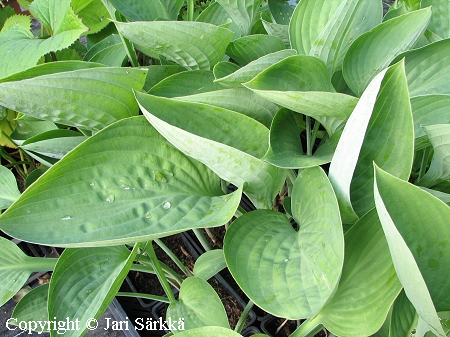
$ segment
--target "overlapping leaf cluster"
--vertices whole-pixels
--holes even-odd
[[[169,0],[145,1],[98,0],[85,1],[35,0],[28,8],[42,26],[39,40],[30,32],[29,19],[1,10],[0,75],[1,138],[3,146],[15,147],[42,165],[28,177],[27,189],[20,195],[11,172],[2,166],[0,204],[5,211],[0,217],[0,228],[5,234],[29,242],[67,248],[58,260],[27,257],[9,240],[1,239],[0,273],[9,281],[0,284],[0,304],[7,302],[34,270],[54,270],[50,284],[33,290],[19,303],[13,315],[21,320],[80,318],[81,322],[101,314],[116,294],[129,269],[156,272],[169,297],[168,317],[185,319],[187,332],[172,331],[181,336],[237,336],[243,326],[231,331],[222,303],[206,280],[226,266],[250,301],[272,315],[294,320],[306,319],[291,336],[306,336],[324,327],[336,336],[409,336],[414,329],[416,336],[449,334],[445,324],[450,308],[450,181],[450,0],[396,1],[384,16],[380,0],[304,0],[298,1],[216,0],[193,20],[194,1]],[[158,265],[151,241],[188,230],[220,226],[228,224],[223,250],[211,250],[202,255],[184,280]],[[244,193],[257,209],[247,212],[238,206]],[[168,282],[181,289],[177,300],[171,293]],[[67,331],[68,336],[82,336],[86,331]],[[185,10],[190,21],[176,21]],[[86,45],[74,41],[87,34]],[[232,184],[238,189],[228,194],[227,185]]]

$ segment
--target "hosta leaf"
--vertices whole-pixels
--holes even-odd
[[[136,48],[140,50],[144,53],[152,57],[158,57],[162,56],[190,70],[211,70],[215,64],[221,60],[225,53],[226,48],[233,35],[232,31],[224,28],[201,22],[165,21],[156,21],[152,22],[146,22],[116,23],[118,31],[135,44]]]
[[[419,326],[422,325],[422,331],[430,330],[438,336],[445,336],[435,310],[447,310],[450,306],[450,281],[443,270],[449,265],[450,254],[449,247],[450,237],[446,231],[450,214],[450,208],[444,203],[422,190],[385,172],[379,168],[375,166],[375,203],[387,240],[397,274],[407,296],[415,308],[419,316]],[[432,219],[428,214],[433,214]]]
[[[232,111],[207,105],[173,101],[169,99],[161,98],[136,92],[136,96],[144,115],[153,126],[167,139],[175,146],[187,155],[198,160],[206,165],[223,179],[238,186],[247,183],[245,191],[255,204],[262,208],[269,208],[284,181],[285,173],[259,159],[263,156],[267,148],[268,131],[263,125],[248,117]]]
[[[300,134],[304,129],[303,117],[299,114],[286,109],[281,109],[274,118],[272,124],[270,131],[270,148],[264,159],[273,165],[284,168],[302,168],[322,165],[330,162],[339,139],[340,134],[335,135],[316,150],[312,156],[305,155],[302,146],[300,139]]]
[[[206,327],[202,327],[179,332],[176,334],[180,337],[212,337],[210,336],[219,337],[243,337],[239,333],[235,332],[232,330],[227,328],[215,326],[210,326]]]
[[[406,295],[404,291],[402,291],[397,298],[393,305],[390,326],[390,336],[395,337],[401,337],[410,336],[412,331],[417,323],[417,318],[416,311]]]
[[[147,91],[149,90],[155,85],[160,82],[164,79],[174,74],[175,74],[182,69],[180,66],[176,65],[151,65],[153,66],[146,68],[148,69],[148,73],[144,87],[143,91]]]
[[[117,8],[123,15],[131,21],[153,21],[157,19],[165,19],[169,20],[170,18],[166,8],[160,0],[126,0],[128,1],[120,0],[110,0],[113,6]]]
[[[32,329],[37,332],[49,331],[45,325],[43,330],[37,323],[38,321],[45,322],[49,319],[47,307],[48,296],[49,286],[49,282],[38,287],[33,289],[24,296],[15,307],[13,312],[11,316],[14,320],[11,321],[11,324],[17,322],[28,322],[29,326],[33,328],[36,323],[36,329]]]
[[[26,140],[32,137],[40,134],[47,131],[59,129],[55,126],[57,125],[49,121],[44,121],[31,117],[26,116],[22,116],[17,119],[17,125],[14,131],[11,135],[11,139],[17,144],[20,145]]]
[[[4,107],[0,107],[0,146],[3,146],[11,148],[15,148],[17,147],[10,137],[17,124],[16,120],[17,114],[15,111],[8,109]]]
[[[90,130],[98,130],[119,119],[132,116],[138,114],[138,107],[133,96],[132,89],[141,90],[143,86],[147,72],[142,69],[97,67],[93,69],[84,69],[40,76],[24,80],[0,83],[0,104],[14,110],[19,111],[27,115],[71,126],[80,127]]]
[[[224,88],[221,84],[213,82],[214,78],[212,71],[201,70],[189,71],[177,73],[167,77],[152,87],[147,93],[157,96],[165,97],[169,98],[190,95],[219,90]]]
[[[114,246],[116,247],[66,249],[59,258],[51,279],[48,297],[48,311],[49,317],[56,317],[55,321],[74,320],[79,319],[81,330],[68,330],[63,334],[69,337],[82,336],[87,329],[88,318],[99,318],[114,298],[127,274],[136,255],[137,247],[131,252],[124,246]],[[57,330],[51,330],[51,336],[54,337],[59,335]]]
[[[255,77],[244,85],[250,89],[263,90],[272,90],[275,88],[279,91],[334,91],[325,65],[322,61],[315,57],[300,55],[288,57],[270,66]]]
[[[436,0],[421,0],[421,7],[427,7],[431,6],[433,10],[430,23],[427,28],[427,29],[441,37],[441,38],[446,39],[450,37],[450,4],[448,1]]]
[[[290,56],[296,55],[296,52],[293,50],[284,50],[272,53],[263,56],[234,71],[226,76],[218,78],[216,77],[216,81],[228,85],[236,86],[240,87],[242,83],[252,80],[255,76],[275,63],[284,59]],[[214,70],[216,76],[216,67]]]
[[[345,235],[345,259],[342,274],[336,292],[314,320],[323,323],[327,329],[336,335],[352,337],[357,336],[368,336],[376,332],[382,325],[391,306],[401,289],[401,285],[398,280],[391,259],[387,243],[375,210],[375,208],[361,218]]]
[[[424,31],[430,19],[431,13],[431,8],[421,9],[387,21],[379,25],[370,31],[358,37],[351,45],[344,59],[343,68],[343,75],[348,85],[353,92],[360,96],[370,82],[380,71],[388,66],[398,55],[412,47],[419,37]]]
[[[262,2],[262,0],[216,0],[228,13],[232,19],[238,26],[241,30],[242,35],[248,35],[251,33],[251,29],[253,25],[253,21],[257,13]]]
[[[189,277],[183,281],[180,289],[179,300],[170,304],[167,310],[166,316],[178,321],[180,318],[184,319],[184,326],[186,330],[192,329],[205,326],[217,326],[229,328],[228,318],[223,305],[215,290],[204,280],[198,277]],[[177,334],[177,329],[172,333]]]
[[[440,124],[436,125],[424,126],[424,129],[429,138],[434,150],[434,154],[429,168],[425,175],[419,180],[418,184],[422,186],[429,187],[450,179],[450,124]]]
[[[372,166],[374,162],[393,174],[403,179],[408,179],[412,165],[413,155],[413,128],[412,117],[406,80],[403,63],[399,62],[376,76],[364,92],[345,126],[330,166],[329,175],[339,201],[344,223],[353,223],[361,216],[374,207],[373,194],[373,171]],[[401,162],[398,158],[402,158]]]
[[[241,30],[236,23],[232,21],[230,16],[226,10],[217,2],[212,2],[196,19],[195,21],[200,22],[210,23],[219,26],[223,25],[225,27],[234,32],[232,39],[233,40],[241,36]]]
[[[284,0],[269,0],[268,3],[271,15],[272,15],[276,23],[286,25],[288,25],[291,17],[294,11],[295,6],[291,5],[290,1]]]
[[[177,20],[178,15],[184,3],[184,0],[160,0],[165,6],[169,14],[170,19],[173,20]]]
[[[201,164],[187,157],[175,149],[150,126],[143,116],[121,120],[97,133],[68,154],[50,169],[34,184],[27,189],[19,200],[0,217],[0,229],[24,240],[57,246],[104,246],[153,239],[184,231],[190,228],[220,226],[231,218],[239,202],[241,190],[225,196],[219,187],[219,178]]]
[[[213,250],[207,251],[200,256],[196,261],[194,267],[194,276],[207,280],[219,272],[223,269],[226,268],[226,264],[223,249],[215,249]]]
[[[450,194],[446,193],[436,190],[430,189],[425,187],[421,187],[421,189],[429,193],[439,199],[445,203],[450,206]]]
[[[123,44],[120,38],[117,34],[113,34],[91,47],[84,57],[84,60],[104,64],[104,65],[114,67],[114,66],[118,67],[122,66],[126,57],[126,52],[124,48]]]
[[[227,46],[226,53],[229,56],[241,66],[244,66],[251,62],[256,60],[265,55],[284,50],[285,46],[284,42],[276,36],[259,34],[255,35],[245,36],[235,40]]]
[[[269,35],[272,35],[277,37],[281,39],[285,44],[286,48],[290,48],[289,31],[289,26],[287,25],[274,23],[261,19],[261,21],[266,31]]]
[[[330,20],[313,43],[310,50],[309,55],[316,56],[325,62],[329,70],[331,75],[336,71],[341,70],[344,57],[348,50],[352,42],[362,34],[380,24],[382,20],[382,5],[379,1],[373,0],[344,0],[330,19]]]
[[[225,61],[221,61],[215,65],[213,69],[213,73],[216,79],[216,80],[229,75],[236,71],[240,69],[240,67],[236,64],[231,62]]]
[[[234,88],[232,89],[227,89],[214,91],[179,97],[176,99],[188,102],[194,102],[212,105],[235,111],[252,118],[269,128],[271,124],[273,117],[279,109],[276,105],[264,99],[245,88]]]
[[[432,94],[450,94],[450,82],[448,79],[450,75],[450,40],[443,40],[428,45],[419,49],[414,50],[403,55],[406,59],[406,71],[410,93],[411,97]]]
[[[88,27],[89,31],[85,34],[94,34],[100,31],[108,25],[110,21],[108,19],[110,18],[107,10],[103,4],[101,0],[72,0],[71,4],[77,16],[81,19],[83,24]]]
[[[1,188],[0,193],[0,210],[4,209],[10,206],[20,196],[20,192],[18,189],[16,179],[14,175],[10,170],[3,166],[0,166],[0,184]]]
[[[344,255],[344,247],[342,227],[337,202],[331,185],[322,169],[318,167],[303,169],[295,181],[292,198],[292,211],[299,227],[298,231],[294,230],[284,214],[268,210],[259,210],[245,214],[234,221],[227,231],[224,241],[225,258],[229,269],[240,287],[255,304],[272,314],[286,318],[295,319],[314,316],[322,307],[334,291],[340,276]]]

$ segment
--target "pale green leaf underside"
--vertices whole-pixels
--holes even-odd
[[[34,324],[30,323],[39,321],[44,322],[48,320],[48,312],[47,307],[49,284],[47,283],[33,289],[24,296],[15,307],[11,317],[17,319],[12,322],[30,322],[29,324]],[[33,331],[37,332],[42,331],[48,332],[48,330],[45,326],[43,330],[39,327]]]
[[[262,1],[260,0],[216,0],[228,13],[232,19],[238,26],[241,30],[241,35],[246,35],[250,34],[253,22],[254,19],[258,11]]]
[[[448,260],[450,255],[448,251],[445,257],[439,255],[439,250],[444,249],[436,245],[436,240],[444,240],[447,247],[449,242],[448,234],[444,239],[442,231],[437,231],[443,224],[446,228],[447,220],[450,215],[450,209],[443,203],[410,184],[392,176],[375,166],[375,173],[376,177],[374,190],[376,207],[389,247],[398,277],[405,290],[407,296],[417,311],[424,331],[430,330],[438,336],[445,337],[429,291],[445,292],[444,296],[448,297],[448,280],[446,285],[437,289],[430,282],[428,289],[424,277],[435,282],[439,279],[438,259],[446,266],[444,259]],[[433,227],[423,225],[432,219]],[[427,246],[418,245],[417,237],[421,237],[419,242]],[[428,218],[428,214],[434,214],[433,219]],[[418,229],[421,233],[416,235]]]
[[[218,295],[211,285],[204,280],[198,277],[190,277],[182,282],[179,296],[179,300],[170,304],[167,310],[166,316],[178,321],[180,318],[184,319],[184,326],[186,330],[193,329],[201,327],[214,326],[229,328],[228,318],[223,305]],[[178,330],[173,332],[178,335]]]
[[[240,287],[253,302],[265,310],[275,315],[292,319],[311,317],[317,313],[332,294],[338,281],[343,262],[343,235],[337,202],[332,188],[324,172],[318,167],[303,169],[295,182],[292,200],[292,212],[299,226],[299,232],[295,231],[285,216],[277,212],[266,210],[259,210],[245,214],[234,221],[227,231],[224,242],[224,249],[227,265]]]
[[[28,241],[57,246],[104,246],[148,240],[181,232],[192,228],[220,226],[231,218],[239,202],[241,190],[225,196],[219,187],[219,178],[201,164],[187,157],[175,149],[150,126],[143,116],[119,121],[98,133],[80,145],[49,170],[18,199],[0,218],[0,228],[11,235]]]
[[[446,39],[450,37],[450,4],[448,1],[434,0],[421,0],[421,7],[432,7],[432,14],[431,18],[430,23],[427,28],[429,30],[441,37],[441,38]]]
[[[337,335],[351,337],[368,336],[376,332],[382,325],[391,306],[401,289],[401,285],[398,280],[391,259],[387,243],[375,210],[375,208],[359,220],[345,235],[345,259],[341,278],[336,292],[314,320],[323,323],[327,329]]]
[[[226,267],[226,261],[225,263],[224,253],[222,249],[216,249],[205,252],[196,260],[194,267],[194,276],[207,280],[219,272]]]
[[[191,70],[211,70],[215,64],[221,60],[225,53],[226,48],[234,33],[227,29],[210,24],[199,22],[167,21],[154,21],[152,22],[138,22],[124,23],[116,22],[117,29],[121,34],[132,42],[136,47],[144,53],[152,57],[158,57],[163,56],[172,61]]]
[[[277,37],[281,39],[284,43],[286,47],[286,48],[290,48],[289,33],[289,27],[288,25],[280,24],[269,22],[263,19],[261,19],[261,21],[265,29],[269,35],[272,35]]]
[[[90,69],[82,69],[39,76],[18,81],[0,83],[0,104],[30,116],[63,124],[95,131],[99,130],[117,120],[138,114],[138,107],[131,90],[142,90],[147,72],[143,69],[97,67]]]
[[[3,166],[0,166],[0,187],[1,185],[0,194],[0,210],[8,207],[16,200],[20,197],[20,192],[18,189],[16,179],[14,175],[10,170]]]

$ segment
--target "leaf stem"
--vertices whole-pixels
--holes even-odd
[[[307,155],[310,156],[312,155],[311,140],[311,125],[310,116],[306,116],[306,121],[305,119],[306,126],[306,130],[307,148]]]
[[[144,265],[136,264],[136,263],[131,266],[132,271],[148,273],[157,275],[153,267],[152,268],[150,257],[140,255],[139,261]],[[176,288],[179,289],[183,280],[177,273],[163,263],[160,262],[161,267],[164,272],[165,273],[169,283]]]
[[[167,298],[160,296],[142,293],[126,292],[119,292],[115,295],[117,296],[132,297],[137,298],[141,298],[153,300],[162,302],[166,303],[170,303],[170,302]]]
[[[417,180],[418,182],[422,178],[425,173],[427,163],[427,159],[429,155],[430,145],[423,150],[423,154],[420,168]]]
[[[33,257],[28,257],[29,265],[30,265],[29,270],[33,272],[42,272],[53,271],[58,260],[58,258]]]
[[[199,241],[205,251],[210,251],[211,249],[210,245],[203,233],[200,229],[193,229],[193,231],[195,235]]]
[[[323,326],[313,318],[314,319],[308,319],[301,324],[290,336],[291,337],[312,337],[314,336],[323,329]]]
[[[194,13],[194,0],[188,0],[187,6],[188,12],[188,21],[193,21]]]
[[[159,239],[155,239],[156,244],[162,249],[177,266],[186,276],[191,276],[193,275],[186,267],[170,249]]]
[[[250,299],[243,311],[235,327],[234,331],[238,333],[240,333],[245,325],[248,315],[254,304]]]
[[[312,132],[311,143],[312,149],[311,147],[311,151],[314,146],[317,136],[318,130],[320,126],[320,123],[316,120],[314,120],[314,126]]]

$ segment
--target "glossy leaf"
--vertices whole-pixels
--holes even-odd
[[[324,324],[327,329],[338,336],[368,336],[378,331],[384,322],[390,308],[401,289],[390,255],[387,243],[375,210],[375,208],[364,216],[345,233],[345,259],[341,277],[336,292],[317,316],[312,320]]]
[[[252,119],[233,111],[197,103],[183,102],[143,94],[135,92],[137,100],[145,117],[159,132],[183,153],[198,160],[206,165],[223,179],[240,187],[246,183],[245,193],[261,208],[269,208],[273,199],[283,183],[285,176],[283,172],[259,159],[263,156],[267,148],[268,130],[262,125]]]
[[[141,69],[99,67],[91,69],[83,69],[40,76],[24,80],[0,83],[0,104],[12,109],[34,117],[90,130],[99,130],[117,120],[138,114],[138,107],[133,96],[132,89],[141,90],[143,86],[147,72]]]
[[[45,322],[49,319],[47,307],[49,284],[47,283],[33,289],[24,296],[15,307],[13,312],[11,316],[12,320],[11,323],[18,322],[28,322],[29,326],[33,328],[35,323],[37,327],[32,331],[41,332],[49,332],[48,326],[44,325],[44,329],[36,323],[38,322]]]
[[[200,327],[215,326],[229,328],[228,318],[223,305],[218,295],[211,285],[201,278],[197,277],[189,277],[183,281],[180,289],[179,300],[170,304],[167,310],[166,316],[178,321],[180,318],[184,319],[184,326],[186,330],[193,329]],[[178,334],[178,330],[174,330],[173,333]]]
[[[429,138],[434,150],[434,154],[429,168],[425,175],[419,180],[418,184],[425,187],[430,187],[446,180],[450,180],[450,124],[439,124],[437,125],[424,126],[424,129]]]
[[[410,49],[424,31],[431,17],[431,10],[428,8],[409,13],[387,21],[379,25],[370,31],[362,35],[355,40],[350,47],[344,59],[343,68],[343,74],[346,81],[351,90],[360,96],[373,78],[383,69],[387,67],[399,54]]]
[[[111,4],[115,7],[126,17],[131,21],[153,21],[157,19],[169,19],[169,14],[167,11],[166,7],[162,4],[160,0],[129,0],[125,1],[121,0],[110,0]]]
[[[403,179],[408,179],[412,165],[413,155],[413,128],[412,117],[406,80],[403,63],[400,62],[377,75],[364,92],[345,126],[330,166],[329,176],[339,200],[344,223],[353,223],[361,216],[374,207],[373,194],[373,171],[372,166],[374,162],[393,174]],[[402,158],[401,162],[398,158]]]
[[[0,210],[4,209],[8,207],[16,200],[20,197],[20,192],[18,189],[16,179],[14,175],[10,170],[3,166],[0,166],[0,184],[1,188],[0,193]]]
[[[438,336],[445,336],[438,318],[436,310],[448,308],[450,304],[449,290],[450,282],[440,266],[449,266],[449,235],[444,234],[450,212],[450,208],[442,202],[420,189],[385,172],[379,168],[375,166],[375,201],[378,214],[384,230],[397,274],[406,294],[418,313],[420,330],[425,331],[430,330]],[[433,214],[433,218],[429,218],[429,214]],[[432,226],[425,225],[432,222]]]
[[[123,120],[114,124],[91,137],[67,155],[50,169],[22,194],[21,198],[0,217],[0,229],[11,235],[28,241],[57,246],[107,246],[159,238],[194,228],[220,226],[231,218],[239,202],[241,189],[230,195],[223,195],[219,185],[219,178],[203,165],[187,157],[173,147],[153,129],[142,116]]]
[[[56,322],[65,320],[74,321],[79,318],[81,330],[68,330],[63,334],[69,337],[82,336],[87,329],[88,319],[99,318],[114,298],[127,274],[136,255],[137,247],[131,252],[124,246],[115,246],[115,247],[67,249],[63,252],[56,265],[51,279],[48,297],[48,311],[49,317],[55,317]],[[58,330],[51,329],[51,337],[59,335]]]
[[[406,295],[404,291],[402,291],[397,298],[393,305],[390,326],[390,336],[395,337],[401,337],[410,336],[417,323],[417,318],[416,311]]]
[[[268,54],[274,53],[285,49],[285,45],[282,40],[275,36],[258,34],[258,35],[245,36],[233,41],[227,46],[226,53],[229,56],[241,66],[244,66]]]
[[[267,210],[259,210],[244,214],[232,223],[227,231],[224,241],[225,258],[230,271],[240,287],[253,302],[269,313],[286,318],[295,319],[314,316],[322,307],[332,294],[338,282],[343,262],[343,234],[337,202],[331,185],[321,168],[315,167],[302,170],[295,181],[292,198],[292,208],[293,216],[299,227],[298,231],[294,230],[284,214]]]
[[[118,31],[129,40],[134,43],[135,47],[151,57],[158,57],[162,56],[190,70],[211,70],[215,64],[220,61],[225,53],[226,48],[232,37],[233,33],[228,29],[201,22],[165,21],[155,21],[153,22],[146,22],[116,23]]]
[[[196,261],[194,267],[194,275],[199,278],[207,280],[219,272],[223,269],[226,268],[226,264],[223,249],[215,249],[206,252],[201,255]]]
[[[241,30],[241,35],[248,35],[251,33],[251,29],[253,25],[253,21],[257,13],[262,2],[262,0],[216,0],[228,13],[232,19],[238,26]]]
[[[421,7],[427,7],[431,6],[433,10],[430,23],[427,28],[429,30],[441,37],[441,38],[446,39],[450,37],[450,4],[448,1],[434,0],[421,0]]]

